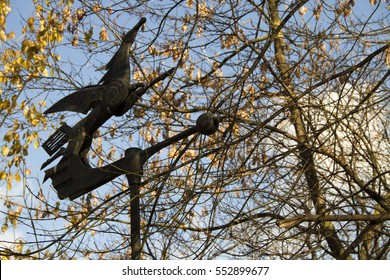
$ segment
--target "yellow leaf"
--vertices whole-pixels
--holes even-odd
[[[34,126],[37,126],[39,123],[39,119],[35,118],[31,120],[31,124]]]
[[[23,252],[24,244],[22,240],[19,240],[17,244],[16,245],[14,250],[19,253],[22,253]]]
[[[42,70],[42,74],[44,77],[48,77],[48,71],[45,67],[43,71]]]
[[[6,223],[4,224],[3,225],[1,229],[2,233],[5,233],[8,229],[8,224]]]
[[[300,15],[303,16],[306,14],[307,10],[308,10],[306,6],[302,6],[299,11]]]
[[[40,141],[36,140],[34,142],[34,148],[37,149],[39,148],[39,142]]]
[[[5,33],[4,30],[0,29],[0,39],[1,41],[5,41],[7,38]]]
[[[10,142],[12,140],[13,136],[13,131],[9,130],[11,131],[8,131],[5,135],[3,139],[5,140],[3,141]]]
[[[192,7],[194,3],[194,1],[192,0],[187,0],[186,3],[189,8],[193,8]]]
[[[102,8],[101,4],[99,4],[95,3],[92,9],[94,13],[97,13],[101,11],[102,9]]]
[[[35,21],[34,17],[31,16],[28,20],[28,25],[30,29],[30,30],[34,31],[34,21]]]
[[[104,41],[108,40],[108,34],[106,29],[104,28],[106,27],[102,27],[102,28],[99,34],[99,38]]]
[[[21,177],[17,172],[14,176],[14,177],[17,182],[20,182],[21,181]]]
[[[73,38],[71,42],[74,47],[78,46],[79,41],[78,38],[77,33]]]
[[[7,36],[8,40],[13,39],[14,39],[15,35],[14,31],[13,31],[7,34]]]
[[[7,156],[9,152],[9,150],[8,146],[3,146],[1,152],[3,156]]]

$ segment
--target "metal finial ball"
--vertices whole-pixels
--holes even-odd
[[[201,115],[197,118],[196,125],[199,130],[199,132],[205,135],[210,135],[214,133],[218,130],[219,124],[219,118],[211,113],[205,113]]]

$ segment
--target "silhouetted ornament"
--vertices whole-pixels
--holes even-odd
[[[205,135],[209,135],[213,134],[218,130],[220,118],[219,117],[214,115],[211,113],[204,113],[206,114],[202,114],[197,120],[196,124],[199,130],[199,132]]]
[[[44,112],[45,114],[68,111],[86,114],[88,115],[71,128],[65,123],[43,144],[43,148],[51,157],[42,165],[42,169],[48,167],[55,159],[62,158],[56,165],[46,170],[44,181],[51,178],[52,184],[60,199],[68,198],[73,200],[111,181],[121,175],[126,175],[130,188],[131,244],[132,252],[131,259],[140,259],[142,248],[140,241],[140,220],[139,187],[143,173],[144,165],[149,158],[162,149],[170,145],[186,138],[196,133],[211,135],[217,131],[221,118],[210,113],[205,113],[199,116],[195,125],[184,131],[143,150],[135,147],[127,149],[123,158],[99,168],[94,168],[89,164],[87,156],[91,146],[94,133],[109,119],[113,116],[121,116],[131,109],[142,95],[151,87],[174,73],[175,69],[173,68],[163,73],[147,84],[141,83],[130,83],[129,48],[135,40],[138,31],[145,22],[146,18],[141,18],[139,22],[125,35],[119,48],[105,68],[107,71],[97,85],[84,87],[58,101]]]
[[[102,167],[94,168],[90,166],[87,156],[91,146],[94,133],[109,119],[113,116],[120,116],[126,113],[149,88],[173,74],[173,68],[162,74],[146,85],[142,83],[130,84],[129,48],[135,40],[138,31],[145,22],[144,17],[125,35],[119,48],[106,66],[107,71],[98,84],[82,88],[61,99],[45,111],[46,114],[64,111],[72,111],[88,115],[71,128],[65,123],[43,144],[43,148],[51,157],[41,167],[45,168],[55,160],[61,157],[57,165],[46,170],[44,181],[50,178],[55,189],[60,199],[68,198],[72,200],[91,191],[121,175],[127,175],[130,184],[140,184],[145,162],[153,155],[165,147],[199,132],[205,135],[211,135],[217,131],[220,119],[211,113],[205,113],[199,116],[195,126],[174,136],[164,140],[144,150],[137,148],[130,148],[126,150],[124,158]]]

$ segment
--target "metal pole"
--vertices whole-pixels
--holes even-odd
[[[136,148],[129,148],[125,153],[125,155],[129,160],[128,172],[126,174],[130,190],[130,230],[131,260],[141,260],[141,238],[140,209],[140,188],[141,180],[143,172],[143,166],[145,162],[144,158],[142,156],[142,149]]]
[[[129,184],[130,192],[130,217],[131,221],[130,225],[131,243],[131,260],[141,260],[141,241],[140,234],[141,236],[140,213],[140,186],[143,173],[143,167],[146,161],[153,155],[162,149],[172,144],[198,132],[199,132],[205,135],[210,135],[216,132],[218,128],[220,118],[210,113],[205,113],[198,117],[196,125],[178,134],[152,146],[144,150],[137,148],[130,148],[125,151],[125,156],[128,160],[128,171],[126,175]]]
[[[131,226],[130,230],[131,238],[131,260],[141,260],[141,252],[140,229],[141,231],[140,224],[140,199],[139,195],[140,193],[138,184],[133,184],[129,186],[130,188],[130,214]],[[131,179],[127,179],[131,182]],[[131,174],[127,177],[132,176]]]

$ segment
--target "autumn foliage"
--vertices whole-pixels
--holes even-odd
[[[19,13],[10,0],[0,0],[0,128],[2,138],[0,159],[1,219],[0,256],[5,259],[68,259],[72,258],[125,259],[131,255],[129,244],[129,190],[125,178],[118,179],[74,201],[60,201],[49,183],[42,184],[43,175],[39,168],[46,156],[40,146],[63,122],[74,123],[84,116],[72,113],[43,115],[49,106],[78,88],[97,83],[104,73],[103,67],[118,47],[122,36],[144,15],[148,20],[131,52],[131,82],[148,82],[172,67],[176,68],[174,74],[149,90],[126,116],[111,119],[95,134],[89,158],[95,168],[121,158],[128,147],[146,148],[190,127],[201,113],[209,111],[222,116],[219,132],[209,137],[198,135],[171,146],[148,160],[141,186],[143,259],[389,259],[390,180],[389,99],[390,59],[388,1],[282,1],[270,0],[226,1],[222,0],[150,1],[71,1],[31,0],[32,14]],[[11,18],[21,26],[10,25]]]

